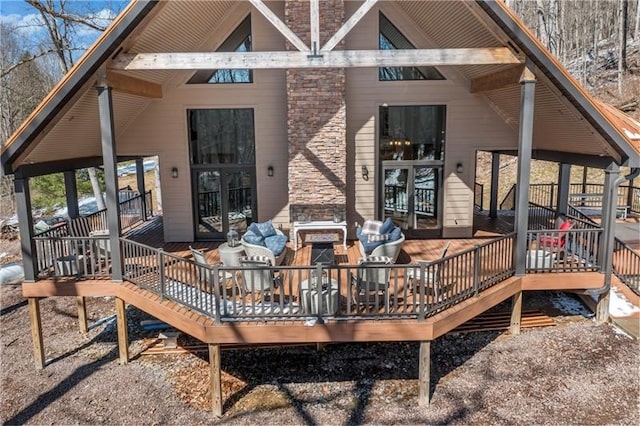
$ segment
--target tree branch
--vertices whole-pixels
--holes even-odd
[[[24,58],[12,65],[5,69],[0,70],[0,79],[6,76],[12,72],[17,68],[25,64],[33,61],[41,57],[54,53],[58,54],[58,49],[48,49],[41,52],[35,55]],[[84,51],[84,48],[69,48],[68,51]]]
[[[105,30],[108,26],[102,26],[97,24],[89,18],[84,18],[80,16],[72,14],[65,13],[64,11],[61,12],[56,10],[52,7],[48,7],[37,0],[25,0],[35,8],[41,13],[45,13],[55,18],[59,18],[64,20],[68,22],[72,22],[80,24],[101,32]]]

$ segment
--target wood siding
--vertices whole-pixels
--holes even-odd
[[[517,133],[504,122],[481,96],[470,94],[467,80],[456,71],[450,68],[439,69],[448,80],[442,81],[379,82],[376,68],[347,69],[347,130],[348,146],[353,147],[354,157],[348,180],[350,181],[348,199],[354,200],[350,220],[362,223],[363,219],[377,217],[376,205],[379,197],[376,192],[377,170],[378,113],[380,105],[446,105],[447,109],[445,162],[444,167],[444,189],[443,234],[446,238],[471,236],[473,223],[473,187],[475,179],[475,150],[517,147]],[[376,49],[378,41],[378,14],[381,8],[374,8],[347,37],[347,49]],[[427,48],[434,47],[424,33],[399,9],[383,3],[381,7],[388,18],[401,27],[404,34],[416,47]],[[460,176],[454,171],[458,162],[463,163],[464,171]],[[361,170],[364,165],[369,171],[369,179],[365,181],[362,177]],[[347,15],[353,12],[358,5],[349,3]]]

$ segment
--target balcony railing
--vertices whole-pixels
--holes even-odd
[[[125,266],[125,279],[162,297],[174,301],[213,318],[216,322],[285,319],[314,319],[331,318],[342,319],[372,317],[379,318],[410,318],[421,320],[472,296],[512,275],[514,271],[512,251],[514,236],[509,235],[427,264],[395,265],[382,265],[294,266],[264,267],[260,268],[211,266],[198,265],[190,259],[184,258],[125,239],[121,239]],[[383,276],[384,280],[379,293],[375,291],[373,281],[362,277],[373,277],[377,279]],[[364,297],[358,290],[364,289]]]

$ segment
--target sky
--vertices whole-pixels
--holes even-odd
[[[37,10],[23,0],[0,0],[0,22],[12,28],[22,41],[27,49],[35,49],[46,36],[45,29],[40,25],[41,19]],[[105,25],[121,10],[126,6],[127,0],[95,0],[89,1],[67,0],[67,12],[85,16],[90,13],[99,18],[99,23]],[[82,26],[78,26],[76,37],[81,47],[87,48],[99,35],[98,31]]]

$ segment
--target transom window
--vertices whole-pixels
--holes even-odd
[[[414,80],[445,80],[444,76],[434,67],[385,67],[379,68],[379,81],[385,81]],[[415,49],[415,46],[381,13],[379,15],[379,50],[409,49]]]
[[[435,105],[431,106],[380,106],[380,157],[381,161],[392,160],[428,160],[443,161],[445,149],[445,121],[446,107],[442,105]]]
[[[241,83],[253,83],[253,74],[251,69],[219,69],[217,70],[201,70],[196,72],[187,83],[190,84],[218,84]],[[251,20],[249,15],[234,31],[217,50],[219,52],[250,52],[252,47]]]
[[[202,109],[188,110],[189,130],[189,140],[193,165],[211,165],[234,164],[248,165],[255,164],[255,142],[253,109],[248,108],[244,109]]]

